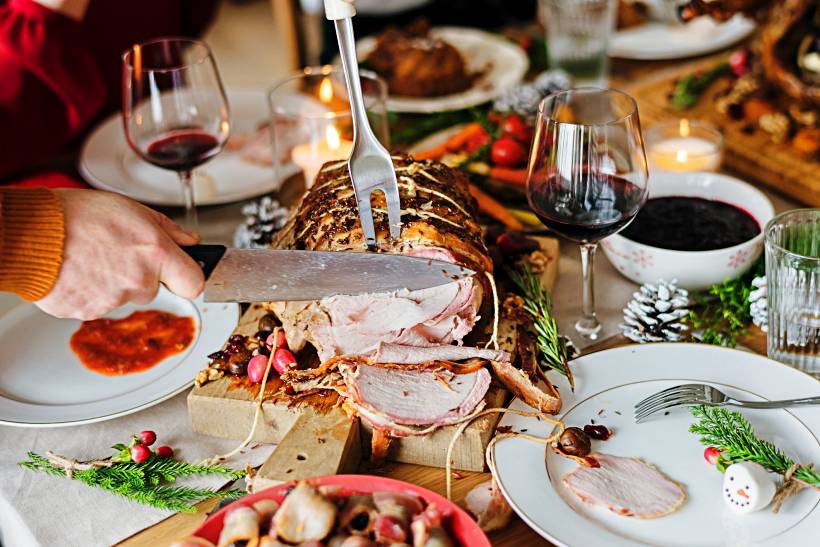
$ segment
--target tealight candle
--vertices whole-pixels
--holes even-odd
[[[332,125],[327,125],[324,138],[312,143],[295,145],[291,153],[292,161],[303,170],[307,188],[311,187],[323,164],[329,161],[338,160],[346,160],[350,155],[353,145],[352,141],[341,138],[337,129]]]
[[[647,132],[647,150],[650,167],[660,170],[675,171],[715,171],[719,169],[722,159],[723,138],[719,131],[709,125],[701,122],[682,119],[674,122],[662,122],[651,127]]]

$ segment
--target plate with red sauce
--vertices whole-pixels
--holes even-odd
[[[207,362],[207,355],[224,342],[238,322],[239,310],[236,304],[208,303],[183,299],[162,288],[155,299],[147,305],[126,305],[95,321],[84,322],[50,317],[31,304],[4,295],[0,302],[0,424],[31,427],[56,427],[101,421],[129,414],[161,402],[189,388],[198,372]]]

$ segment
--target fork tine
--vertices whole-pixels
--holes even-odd
[[[639,412],[636,412],[634,416],[637,422],[647,417],[663,410],[679,406],[703,404],[706,403],[705,399],[688,396],[684,396],[662,402]]]
[[[698,384],[687,384],[672,387],[647,397],[635,405],[634,408],[637,409],[659,400],[679,393],[690,392],[694,392],[699,389]]]
[[[376,238],[371,206],[370,199],[370,189],[368,189],[363,191],[357,192],[357,202],[362,229],[367,245],[371,246],[376,244]]]
[[[390,238],[394,240],[400,238],[401,224],[401,212],[399,192],[398,186],[394,175],[393,180],[385,182],[378,187],[384,192],[386,203],[386,207],[388,215],[389,228]]]

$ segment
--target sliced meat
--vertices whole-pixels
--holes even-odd
[[[483,400],[491,381],[489,372],[483,368],[469,374],[455,374],[446,370],[435,371],[427,370],[406,370],[398,368],[386,368],[369,365],[355,365],[341,364],[340,369],[347,388],[347,394],[358,405],[379,414],[400,425],[433,425],[451,423],[472,413]]]
[[[337,514],[336,506],[305,481],[301,481],[296,486],[287,496],[274,516],[272,523],[272,535],[274,531],[279,538],[293,544],[298,544],[310,541],[319,541],[328,536],[333,528]]]
[[[497,485],[492,479],[478,485],[469,491],[465,498],[465,502],[469,511],[473,514],[482,530],[487,532],[503,528],[508,524],[512,517],[513,512]]]
[[[540,389],[525,373],[508,362],[500,361],[490,361],[496,376],[510,391],[532,408],[538,411],[551,414],[555,414],[560,411],[562,403],[560,397],[553,393],[547,393]]]
[[[602,505],[620,515],[646,519],[661,517],[676,511],[685,501],[686,495],[681,485],[669,479],[656,468],[637,458],[622,457],[599,453],[593,455],[600,467],[580,467],[562,478],[563,484],[581,500],[592,505]]]
[[[507,352],[494,350],[452,345],[440,345],[425,347],[411,346],[380,342],[376,348],[366,355],[373,363],[420,364],[435,360],[442,360],[459,361],[474,358],[503,361],[510,361],[510,356]]]

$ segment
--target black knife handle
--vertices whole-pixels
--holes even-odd
[[[207,244],[197,244],[199,245],[182,246],[181,249],[193,259],[202,269],[206,280],[210,276],[216,266],[227,250],[227,247],[223,245]]]

